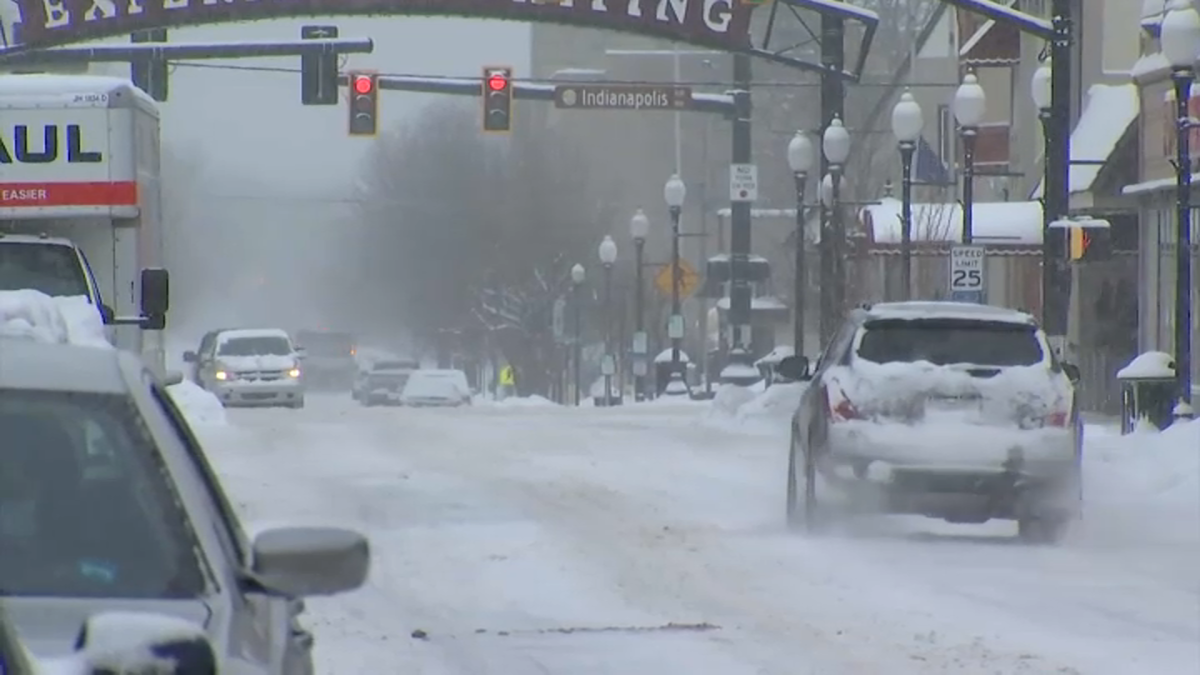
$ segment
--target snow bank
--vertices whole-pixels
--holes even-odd
[[[558,406],[558,404],[546,398],[539,395],[534,395],[527,397],[510,397],[495,401],[494,405],[501,407],[535,407]]]
[[[777,384],[765,389],[760,385],[753,387],[741,387],[733,385],[724,385],[718,389],[706,416],[707,422],[719,427],[743,430],[756,430],[774,433],[788,428],[788,421],[799,404],[800,398],[807,386],[807,382]]]
[[[1090,538],[1122,544],[1152,541],[1200,545],[1200,419],[1173,426],[1162,432],[1153,431],[1139,432],[1124,436],[1117,435],[1093,437],[1085,451],[1085,485],[1087,508],[1084,526]]]
[[[45,343],[70,344],[111,349],[99,312],[84,296],[52,297],[35,290],[16,290],[12,291],[0,291],[0,335],[30,339]]]
[[[195,425],[227,425],[228,421],[224,407],[216,396],[188,380],[183,381],[167,388],[173,400],[190,424]]]

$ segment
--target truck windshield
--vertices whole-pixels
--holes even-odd
[[[76,253],[71,247],[59,244],[21,243],[0,243],[0,291],[29,289],[36,290],[51,296],[90,296],[84,270]]]

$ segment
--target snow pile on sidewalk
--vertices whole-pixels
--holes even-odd
[[[1085,488],[1087,499],[1085,527],[1091,537],[1128,544],[1138,541],[1167,541],[1200,545],[1200,419],[1173,426],[1162,432],[1153,431],[1089,438],[1085,453]]]
[[[764,389],[761,385],[749,388],[730,385],[725,385],[719,388],[708,412],[708,420],[722,426],[732,426],[742,428],[749,426],[776,431],[780,428],[786,428],[791,415],[796,409],[807,383],[780,383]]]
[[[68,344],[111,349],[99,312],[84,296],[52,297],[35,290],[16,290],[12,291],[0,291],[0,335],[29,339],[54,344]]]
[[[535,407],[558,406],[558,404],[544,397],[535,394],[528,397],[509,397],[494,401],[494,405],[500,407]]]
[[[188,379],[177,384],[169,386],[167,389],[176,405],[191,425],[227,425],[228,421],[224,407],[216,396],[200,387]]]

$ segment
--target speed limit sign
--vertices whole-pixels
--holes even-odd
[[[958,245],[951,248],[951,258],[949,282],[949,289],[951,298],[957,301],[982,303],[986,289],[985,274],[985,267],[986,255],[985,248],[981,246]]]

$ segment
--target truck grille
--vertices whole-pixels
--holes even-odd
[[[286,371],[278,370],[265,370],[261,371],[248,371],[236,373],[237,379],[256,381],[271,381],[284,379],[286,375]]]

